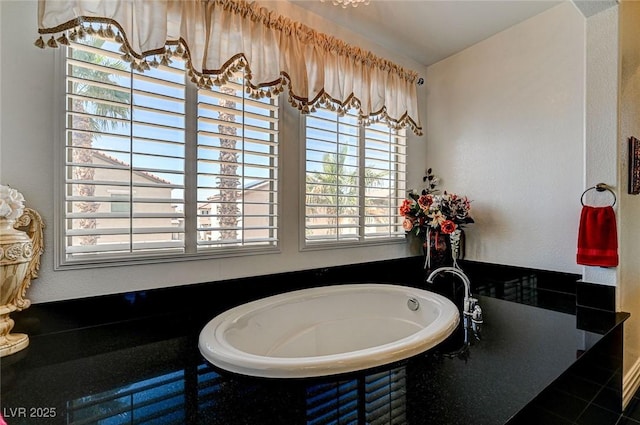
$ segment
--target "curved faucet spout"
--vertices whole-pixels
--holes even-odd
[[[483,321],[482,310],[478,303],[478,300],[472,297],[470,287],[471,285],[470,280],[464,272],[458,268],[449,266],[445,266],[436,269],[430,273],[426,280],[427,283],[433,283],[433,279],[440,273],[450,273],[459,277],[463,282],[465,289],[465,293],[463,305],[463,314],[465,325],[468,323],[468,319],[471,319],[471,324],[474,331],[479,330],[479,326]]]
[[[433,279],[440,273],[450,273],[456,275],[463,281],[465,288],[465,299],[471,297],[471,293],[470,286],[471,286],[469,278],[466,275],[461,269],[454,267],[449,266],[445,266],[436,269],[427,277],[426,282],[429,283],[433,283]]]

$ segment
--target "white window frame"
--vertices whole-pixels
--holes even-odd
[[[399,213],[396,218],[395,233],[388,237],[372,238],[367,238],[363,235],[366,218],[364,214],[364,199],[365,195],[364,178],[360,175],[359,192],[359,198],[360,220],[358,226],[358,238],[339,240],[321,240],[309,242],[306,237],[306,162],[307,158],[306,145],[307,115],[302,115],[300,121],[299,135],[300,143],[299,161],[300,165],[299,172],[300,180],[299,189],[299,251],[309,251],[342,248],[353,248],[357,247],[379,245],[406,244],[406,235],[403,229]],[[365,132],[366,127],[360,123],[359,130],[359,169],[362,170],[364,166]],[[408,156],[406,152],[409,138],[405,133],[405,146],[404,178],[397,191],[406,195],[407,169],[407,162]]]
[[[208,248],[197,252],[196,239],[197,228],[188,221],[195,220],[198,213],[197,202],[197,166],[195,162],[197,155],[198,88],[186,79],[185,116],[185,193],[184,197],[185,211],[185,252],[168,252],[155,254],[139,253],[83,259],[68,259],[66,252],[65,215],[66,173],[66,118],[67,112],[66,83],[67,50],[64,46],[57,50],[54,56],[55,69],[54,102],[53,108],[55,140],[54,159],[54,223],[53,227],[54,239],[54,270],[80,269],[171,262],[175,262],[277,253],[281,252],[281,241],[282,179],[279,175],[275,184],[277,212],[275,216],[277,236],[276,240],[272,245]],[[279,101],[277,109],[278,119],[282,123],[284,101]],[[282,141],[278,140],[278,163],[282,159],[281,151]]]

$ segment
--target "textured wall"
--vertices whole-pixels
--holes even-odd
[[[477,223],[468,227],[467,257],[474,260],[579,273],[575,258],[581,193],[583,189],[584,131],[585,19],[572,3],[564,3],[427,68],[427,163],[442,177],[444,189],[467,194],[472,200]]]
[[[618,7],[612,7],[588,18],[587,27],[586,112],[585,137],[585,188],[592,187],[596,184],[602,182],[610,186],[618,196],[623,189],[618,184],[618,157],[617,142],[618,118]],[[617,285],[617,268],[605,268],[584,266],[583,271],[583,279],[588,282]],[[611,196],[607,191],[600,194],[591,190],[585,197],[588,202],[599,205],[611,202]],[[617,203],[615,208],[618,215],[621,204]]]

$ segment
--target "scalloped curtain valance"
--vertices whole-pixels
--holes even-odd
[[[156,64],[168,61],[175,54],[185,58],[192,81],[202,88],[223,84],[234,71],[244,68],[246,72],[247,90],[255,97],[276,95],[287,89],[290,103],[306,114],[317,105],[335,108],[340,112],[355,107],[364,125],[377,121],[385,122],[392,128],[410,127],[417,135],[422,135],[418,112],[416,86],[417,74],[368,52],[251,3],[239,0],[39,0],[38,19],[40,38],[35,42],[38,47],[56,47],[86,33],[95,33],[106,38],[113,38],[122,44],[123,59],[131,62],[134,68],[143,71]]]

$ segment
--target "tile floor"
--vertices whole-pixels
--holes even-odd
[[[618,419],[615,425],[640,425],[640,390],[638,390],[629,404],[623,413]]]
[[[615,402],[610,391],[604,388],[592,401],[585,406],[575,402],[575,398],[563,397],[561,396],[556,399],[556,403],[563,404],[562,411],[564,412],[561,418],[555,415],[550,415],[548,421],[543,425],[640,425],[640,389],[635,395],[625,410],[621,415],[615,412]],[[572,409],[575,414],[575,419],[571,421],[567,420],[568,414]]]

